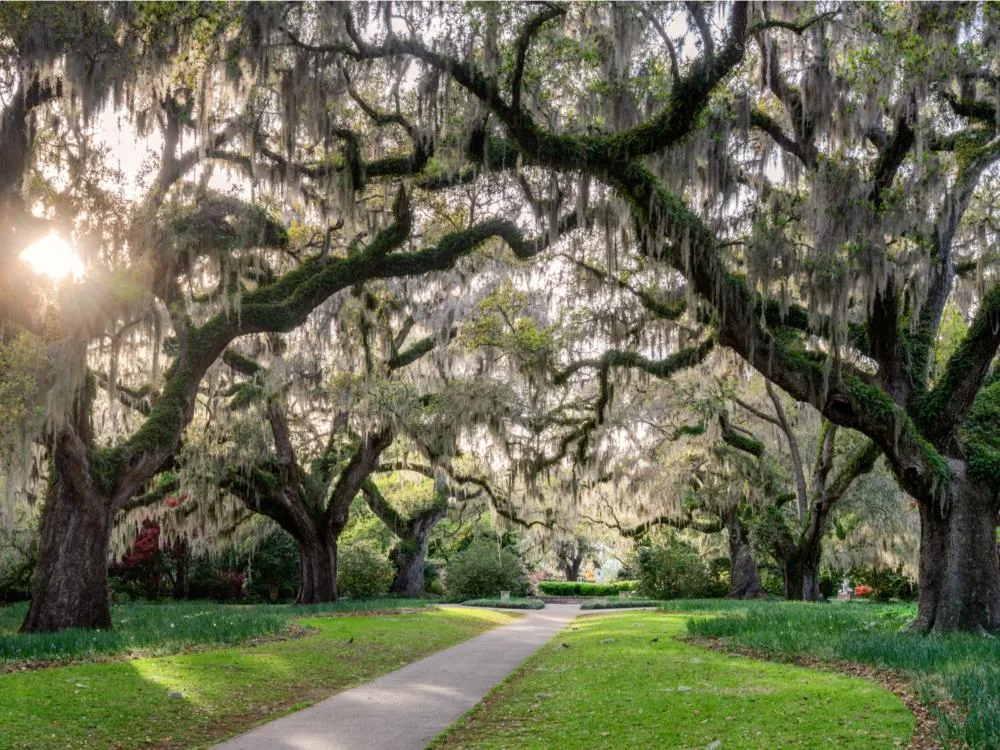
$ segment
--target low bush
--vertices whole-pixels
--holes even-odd
[[[530,585],[514,552],[507,548],[499,548],[495,542],[485,538],[474,540],[467,548],[460,552],[449,562],[446,581],[446,589],[449,596],[463,599],[481,599],[498,597],[501,591],[509,591],[512,596],[523,596],[530,593]]]
[[[545,605],[542,601],[536,599],[516,598],[505,600],[497,598],[489,598],[487,599],[474,599],[462,602],[463,605],[468,606],[499,608],[511,609],[534,610],[543,609]]]
[[[632,591],[635,587],[635,581],[619,581],[605,584],[584,582],[550,581],[542,581],[538,583],[539,593],[551,596],[612,596],[620,592]]]
[[[359,542],[342,547],[338,552],[337,581],[338,594],[356,599],[371,598],[385,595],[389,590],[395,574],[394,567],[384,554],[369,542]]]
[[[636,589],[642,596],[654,599],[696,598],[708,595],[712,587],[712,582],[706,565],[695,549],[682,541],[676,539],[665,546],[640,548],[637,555],[637,564],[639,571],[639,579]]]
[[[661,603],[655,600],[637,599],[629,599],[623,600],[614,599],[610,600],[596,601],[583,603],[580,607],[581,610],[595,610],[616,609],[639,608],[656,607]]]

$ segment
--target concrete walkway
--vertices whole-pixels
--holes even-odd
[[[315,705],[271,722],[217,746],[217,750],[423,750],[431,740],[481,700],[492,688],[578,614],[579,605],[548,605],[544,610],[530,611],[513,623],[495,628],[482,635],[432,655],[359,687],[343,692]]]

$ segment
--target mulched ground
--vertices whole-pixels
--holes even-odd
[[[742,646],[735,646],[720,638],[685,637],[681,639],[686,643],[710,649],[717,652],[765,661],[780,661],[818,670],[838,673],[861,678],[878,683],[899,697],[916,718],[916,726],[907,750],[943,750],[944,746],[939,739],[938,722],[918,696],[910,680],[901,672],[852,662],[826,660],[812,656],[798,656],[779,660],[772,654]],[[950,715],[958,715],[958,707],[952,704],[943,704],[942,708]]]

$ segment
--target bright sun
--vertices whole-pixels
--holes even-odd
[[[23,250],[20,254],[20,259],[28,264],[35,273],[46,276],[57,282],[70,278],[75,282],[80,280],[84,276],[85,268],[82,260],[76,252],[64,239],[54,232],[52,232]]]

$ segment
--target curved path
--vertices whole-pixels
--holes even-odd
[[[544,610],[530,611],[516,622],[496,628],[482,635],[432,655],[356,688],[341,693],[305,709],[268,723],[214,747],[219,750],[422,750],[436,736],[481,700],[490,690],[580,613],[578,605],[547,605]]]

